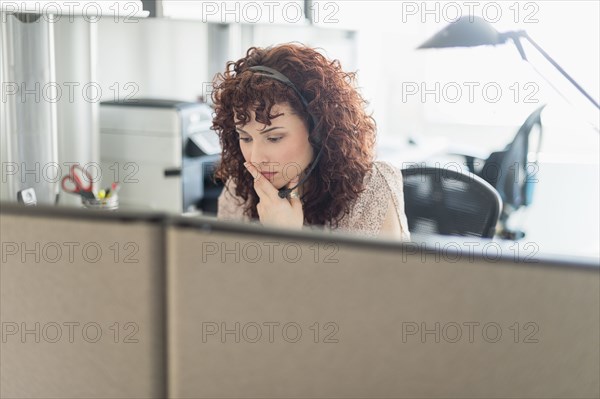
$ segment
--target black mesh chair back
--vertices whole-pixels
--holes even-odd
[[[523,206],[527,206],[531,203],[534,185],[538,168],[537,163],[537,155],[540,149],[542,132],[541,123],[541,113],[545,105],[535,110],[526,120],[518,131],[512,142],[507,145],[503,150],[492,153],[486,161],[479,175],[496,189],[502,198],[504,205],[502,218],[506,218],[514,211]],[[537,141],[534,151],[530,151],[531,135],[537,126],[539,135],[533,138]],[[534,155],[534,159],[527,159],[530,153]]]
[[[416,167],[402,170],[404,185],[405,212],[408,220],[409,232],[417,234],[433,234],[482,237],[489,238],[494,236],[496,226],[502,206],[502,201],[496,190],[488,183],[474,174],[457,172],[453,170],[429,167]]]

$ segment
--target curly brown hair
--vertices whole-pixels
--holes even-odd
[[[330,61],[315,49],[300,44],[285,44],[265,48],[250,47],[242,59],[227,62],[225,72],[215,75],[212,97],[216,115],[213,121],[213,129],[218,133],[222,149],[221,161],[216,169],[215,177],[224,181],[231,178],[236,185],[235,194],[245,200],[246,206],[244,213],[254,219],[258,218],[256,206],[260,200],[253,188],[252,176],[246,171],[237,133],[234,114],[242,126],[251,121],[250,110],[255,112],[255,120],[268,126],[276,115],[270,114],[274,104],[287,103],[295,113],[309,124],[311,113],[318,123],[309,133],[309,142],[313,147],[315,155],[322,147],[323,155],[308,179],[308,188],[302,197],[305,222],[310,225],[324,225],[329,222],[335,227],[350,210],[350,206],[363,190],[363,178],[373,165],[376,128],[375,120],[364,111],[367,103],[355,87],[356,73],[343,72],[339,60]],[[269,67],[278,71],[289,78],[308,102],[308,113],[297,94],[288,86],[274,79],[267,78],[247,69],[259,65]]]

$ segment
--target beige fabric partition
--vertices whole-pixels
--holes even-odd
[[[117,219],[82,218],[78,215],[47,216],[1,213],[0,226],[2,246],[2,262],[0,272],[0,318],[2,329],[0,353],[0,398],[162,398],[166,396],[164,338],[164,258],[162,227],[142,220],[125,222]]]
[[[170,396],[177,398],[307,397],[482,398],[599,397],[600,339],[599,269],[580,269],[544,264],[487,263],[475,258],[453,263],[455,256],[441,256],[437,262],[434,253],[409,255],[400,248],[339,242],[327,247],[326,241],[271,235],[264,236],[173,227],[168,230],[170,343],[169,348]]]
[[[509,258],[490,263],[477,256],[457,256],[447,251],[428,251],[400,245],[321,234],[296,234],[204,219],[171,218],[154,214],[106,214],[52,209],[28,210],[4,205],[0,217],[2,249],[0,275],[0,396],[10,398],[97,398],[390,397],[445,398],[450,397],[591,398],[600,396],[600,276],[598,267],[542,262],[531,264],[514,262]]]

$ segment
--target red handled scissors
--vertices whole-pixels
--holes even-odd
[[[95,199],[95,196],[92,191],[93,181],[92,176],[79,165],[72,165],[70,169],[70,174],[62,179],[61,185],[63,190],[67,192],[80,195],[84,198],[91,199]]]

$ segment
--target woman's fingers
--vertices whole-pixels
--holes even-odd
[[[299,192],[298,188],[296,188],[290,193],[289,197],[290,203],[292,206],[292,208],[297,209],[297,208],[302,209],[302,203],[299,196]],[[299,181],[299,176],[297,176],[289,182],[287,186],[288,189],[294,188],[298,183]]]
[[[303,226],[304,217],[303,212],[303,206],[298,194],[297,188],[294,189],[288,199],[280,199],[279,192],[268,179],[261,175],[259,170],[249,162],[244,163],[244,165],[254,178],[254,189],[260,199],[256,206],[259,218],[263,225],[299,228]],[[295,177],[284,188],[291,189],[298,184],[299,177]]]
[[[254,187],[256,192],[260,199],[264,199],[266,197],[277,196],[278,191],[267,178],[265,178],[255,166],[250,162],[245,162],[244,165],[254,178]]]

